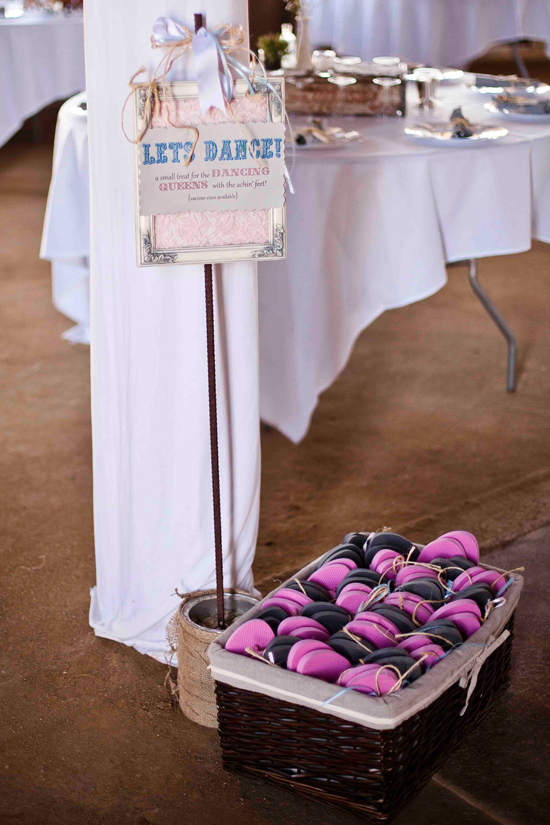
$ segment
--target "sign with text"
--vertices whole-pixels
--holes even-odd
[[[136,84],[134,92],[134,144],[137,260],[138,266],[152,266],[285,259],[286,252],[284,79],[235,80],[232,98],[226,112],[212,106],[206,113],[202,113],[196,81],[179,81],[157,84],[153,95],[150,84]]]
[[[150,129],[140,144],[139,195],[140,215],[172,214],[184,211],[255,210],[282,207],[284,200],[284,125],[280,123],[260,123],[246,124],[246,130],[236,123],[199,126],[199,138],[190,164],[184,165],[194,144],[186,138],[185,130],[171,127]]]

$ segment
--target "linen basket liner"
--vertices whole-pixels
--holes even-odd
[[[252,658],[226,651],[223,647],[233,631],[240,625],[256,616],[263,609],[263,603],[275,593],[271,591],[260,603],[241,617],[212,643],[209,649],[210,669],[214,679],[229,685],[306,707],[378,730],[393,729],[428,706],[458,680],[464,689],[464,711],[477,681],[477,676],[483,663],[511,634],[505,628],[515,609],[523,586],[523,577],[514,572],[512,583],[504,593],[505,603],[492,611],[480,629],[463,644],[429,670],[418,680],[393,694],[374,698],[350,689],[328,704],[323,704],[342,690],[340,686],[264,663]],[[295,579],[305,580],[317,567],[320,557],[278,587],[277,591]],[[480,563],[483,568],[506,572],[499,568]]]

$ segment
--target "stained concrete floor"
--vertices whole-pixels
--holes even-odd
[[[536,243],[528,254],[483,260],[479,275],[513,326],[521,346],[518,394],[504,393],[505,354],[502,340],[469,290],[463,268],[449,268],[449,283],[440,293],[416,305],[385,314],[361,335],[345,372],[322,397],[305,442],[295,447],[275,431],[264,431],[262,507],[256,574],[261,587],[332,545],[349,529],[391,526],[421,541],[456,526],[478,533],[486,560],[507,568],[526,564],[527,586],[519,609],[512,687],[478,729],[396,821],[400,823],[536,823],[545,819],[547,800],[543,777],[548,761],[548,620],[542,606],[549,586],[550,493],[549,247]],[[70,325],[51,305],[49,266],[37,259],[50,168],[51,148],[15,144],[0,150],[0,222],[3,246],[0,261],[1,364],[0,437],[2,598],[1,608],[0,822],[45,825],[194,822],[254,825],[288,823],[340,825],[355,820],[252,780],[237,778],[221,771],[216,733],[196,727],[173,708],[163,685],[165,668],[129,649],[95,637],[87,624],[89,589],[94,582],[91,492],[88,350],[62,341],[59,334]]]

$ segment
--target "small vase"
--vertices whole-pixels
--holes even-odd
[[[301,72],[309,72],[313,70],[312,57],[312,51],[310,42],[309,27],[311,18],[308,16],[299,15],[296,17],[297,31],[297,52],[296,69]]]

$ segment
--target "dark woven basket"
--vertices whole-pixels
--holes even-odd
[[[392,730],[375,730],[301,706],[216,682],[219,727],[224,767],[231,772],[252,774],[321,802],[352,810],[369,818],[385,822],[393,816],[417,793],[455,748],[483,718],[495,701],[508,687],[513,633],[513,616],[506,626],[511,635],[484,662],[465,714],[459,715],[465,703],[465,692],[456,682],[430,705]]]

